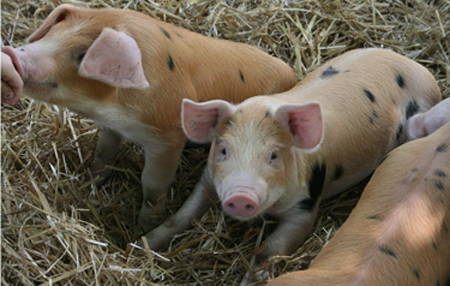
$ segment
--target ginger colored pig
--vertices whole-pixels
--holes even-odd
[[[113,162],[123,137],[141,145],[145,152],[145,167],[142,174],[144,201],[137,223],[141,231],[148,230],[152,223],[152,215],[164,213],[167,188],[172,182],[186,139],[181,127],[180,118],[182,98],[187,98],[200,102],[213,99],[223,99],[237,103],[251,96],[281,92],[292,88],[296,83],[295,75],[288,65],[254,47],[238,43],[210,38],[160,21],[138,12],[112,9],[98,10],[81,9],[71,5],[64,4],[57,7],[48,17],[39,29],[32,34],[27,45],[17,48],[5,47],[2,51],[10,56],[24,81],[24,94],[35,99],[66,107],[97,122],[101,128],[97,145],[94,170],[103,178],[107,176],[105,165]],[[9,102],[14,102],[17,98],[3,98]]]
[[[278,226],[266,239],[265,248],[256,258],[262,264],[273,255],[288,255],[303,242],[310,232],[315,219],[320,201],[341,192],[369,176],[387,153],[407,139],[405,124],[414,113],[426,111],[442,99],[436,81],[428,70],[414,61],[393,52],[381,49],[357,49],[344,54],[324,65],[306,77],[294,88],[286,92],[271,96],[255,96],[236,106],[220,99],[198,104],[188,99],[183,101],[182,118],[183,127],[189,139],[201,143],[212,142],[208,164],[202,178],[191,196],[177,213],[163,224],[146,235],[152,249],[164,247],[168,243],[168,238],[190,226],[192,218],[199,218],[210,205],[210,197],[220,201],[225,212],[239,220],[249,220],[268,213],[278,219]]]
[[[359,202],[346,221],[316,258],[308,269],[283,275],[269,282],[266,286],[330,285],[334,286],[338,285],[347,286],[351,285],[366,286],[380,285],[393,286],[411,286],[428,285],[439,286],[450,285],[450,121],[430,136],[407,143],[391,152],[377,169],[365,189]]]

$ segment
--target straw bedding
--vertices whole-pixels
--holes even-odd
[[[1,106],[2,147],[2,238],[2,285],[237,285],[252,263],[252,255],[257,251],[273,222],[260,220],[250,224],[241,223],[226,216],[217,208],[213,208],[198,221],[193,222],[192,228],[176,236],[167,250],[158,253],[150,251],[144,256],[137,256],[135,247],[128,243],[136,241],[135,226],[141,199],[140,173],[143,166],[143,153],[138,147],[129,142],[123,143],[116,162],[113,175],[102,188],[95,188],[89,174],[98,129],[92,121],[60,108],[23,98],[13,106]],[[299,79],[322,63],[350,49],[362,47],[385,47],[408,56],[426,66],[435,76],[445,97],[450,96],[450,1],[390,1],[336,0],[298,1],[276,0],[259,1],[249,0],[208,1],[204,0],[176,1],[124,1],[98,0],[85,3],[81,1],[64,2],[95,8],[108,7],[137,10],[171,23],[206,35],[255,45],[280,58],[293,67]],[[270,278],[287,272],[306,268],[347,217],[358,199],[364,183],[323,204],[313,232],[308,240],[290,256],[276,258],[269,264]],[[4,0],[2,4],[2,44],[19,46],[60,1],[18,1]],[[188,148],[185,152],[174,183],[170,190],[169,214],[175,212],[187,197],[195,184],[204,166],[207,152],[204,148]]]

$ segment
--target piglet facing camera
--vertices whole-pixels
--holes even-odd
[[[208,197],[216,197],[227,214],[241,220],[249,220],[268,213],[278,219],[277,227],[265,240],[264,250],[257,255],[257,260],[262,266],[274,255],[288,255],[303,242],[311,230],[321,200],[335,195],[359,182],[371,174],[385,155],[407,139],[405,126],[413,114],[426,111],[442,99],[437,83],[429,71],[417,63],[391,51],[380,49],[359,49],[348,52],[324,65],[305,77],[298,85],[289,91],[271,96],[255,96],[237,105],[221,100],[198,103],[188,100],[183,100],[182,117],[183,129],[189,139],[198,142],[212,142],[206,170],[191,197],[172,218],[146,235],[152,245],[161,246],[171,236],[189,226],[192,219],[200,217],[209,205]],[[243,285],[253,283],[250,273],[244,278]]]
[[[107,9],[95,10],[83,9],[64,3],[51,12],[40,28],[31,35],[28,44],[17,48],[5,47],[2,51],[10,56],[24,81],[23,94],[34,99],[62,106],[94,120],[100,127],[94,163],[92,170],[99,178],[104,179],[110,174],[104,165],[113,164],[122,138],[127,138],[143,147],[145,154],[145,165],[142,175],[144,202],[139,215],[138,228],[140,232],[148,231],[155,223],[157,218],[165,213],[166,192],[173,180],[186,138],[181,128],[180,115],[182,98],[187,98],[199,102],[218,98],[237,103],[251,96],[281,92],[292,88],[296,83],[295,75],[288,65],[256,48],[244,44],[210,38],[154,19],[142,13],[126,10]]]

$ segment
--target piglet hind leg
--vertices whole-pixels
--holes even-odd
[[[111,129],[104,127],[100,127],[96,149],[94,162],[91,168],[92,175],[96,182],[97,187],[99,187],[105,183],[105,182],[111,174],[111,170],[107,169],[106,165],[111,165],[114,161],[119,150],[120,145],[122,137],[119,133]]]
[[[240,285],[242,286],[253,285],[264,285],[264,281],[268,278],[269,274],[266,268],[265,268],[272,257],[279,255],[288,255],[301,245],[312,230],[313,224],[317,214],[317,205],[311,210],[306,210],[300,207],[293,208],[277,216],[279,220],[277,226],[273,232],[269,235],[265,241],[265,247],[263,251],[256,256],[256,264],[255,271],[251,270],[246,273]]]

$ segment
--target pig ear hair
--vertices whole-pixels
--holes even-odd
[[[115,87],[132,88],[147,88],[149,85],[145,77],[142,63],[140,50],[135,40],[123,32],[117,31],[110,28],[104,28],[98,37],[87,51],[79,67],[79,75],[84,77],[98,80]]]
[[[183,130],[188,138],[193,141],[199,143],[209,143],[214,139],[216,125],[223,119],[231,116],[235,110],[235,106],[223,100],[214,100],[202,103],[197,103],[188,99],[183,99],[181,118]]]
[[[304,104],[286,104],[279,107],[275,113],[275,120],[290,130],[293,137],[294,145],[299,148],[306,149],[313,149],[319,146],[323,137],[323,124],[321,108],[319,102],[312,102]]]
[[[35,42],[43,38],[50,30],[53,26],[60,22],[64,20],[68,13],[70,13],[81,9],[73,5],[67,4],[63,4],[61,5],[60,5],[52,11],[44,21],[38,30],[37,30],[29,37],[28,42],[31,43]]]

